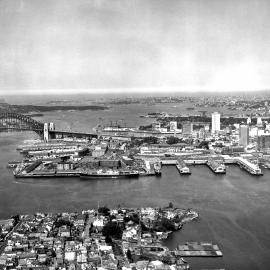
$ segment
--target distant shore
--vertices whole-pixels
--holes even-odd
[[[43,106],[35,105],[11,105],[7,104],[4,109],[18,113],[34,113],[36,114],[40,112],[56,111],[60,110],[65,111],[72,111],[70,110],[79,111],[92,110],[96,111],[101,110],[106,110],[110,108],[108,106],[96,105],[86,105],[82,106],[76,105],[77,106],[65,105]]]

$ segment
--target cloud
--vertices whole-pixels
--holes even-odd
[[[0,92],[36,91],[70,89],[85,91],[89,89],[151,89],[165,89],[172,88],[177,90],[190,89],[242,90],[248,87],[257,89],[270,87],[270,78],[268,74],[270,66],[270,31],[270,2],[261,0],[242,0],[238,1],[200,0],[189,1],[185,0],[172,1],[158,0],[79,0],[75,1],[61,0],[57,1],[27,0],[1,0],[0,5]]]

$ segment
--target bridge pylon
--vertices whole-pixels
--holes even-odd
[[[50,131],[55,131],[55,124],[52,122],[48,123],[44,123],[43,137],[44,141],[44,142],[48,143],[51,138],[50,133]]]

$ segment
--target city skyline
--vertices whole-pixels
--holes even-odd
[[[226,91],[249,91],[270,89],[270,80],[268,75],[270,55],[269,47],[270,3],[264,0],[250,1],[171,1],[169,5],[166,1],[93,1],[80,0],[75,2],[59,1],[4,1],[0,2],[0,94],[84,93],[134,91],[144,92],[146,88],[149,92],[176,91],[200,92],[205,91],[219,92]]]

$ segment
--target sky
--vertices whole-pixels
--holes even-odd
[[[16,94],[33,93],[38,94],[81,93],[98,93],[114,91],[207,91],[240,91],[270,89],[270,0],[119,0],[0,0],[0,94]]]

